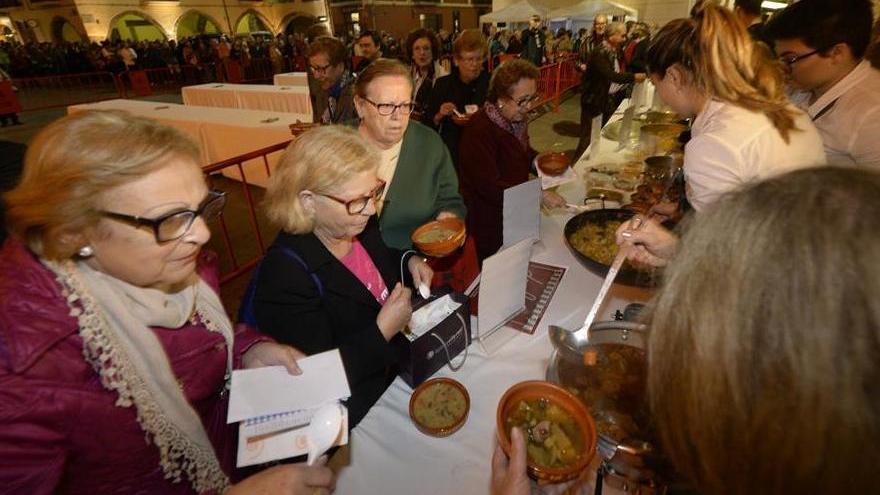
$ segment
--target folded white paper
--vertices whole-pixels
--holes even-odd
[[[541,214],[540,209],[542,197],[541,179],[535,179],[504,190],[503,207],[503,219],[502,231],[504,247],[512,246],[523,239],[531,238],[537,241],[540,237],[540,230]]]
[[[525,239],[512,246],[504,249],[484,260],[482,269],[478,305],[478,338],[482,339],[489,336],[524,308],[524,304],[527,285],[528,269],[532,245],[535,239]]]
[[[328,402],[348,398],[351,394],[338,348],[296,361],[302,371],[302,375],[290,375],[283,366],[275,366],[244,370],[235,370],[232,375],[229,406],[227,422],[232,423],[255,417],[313,408]]]

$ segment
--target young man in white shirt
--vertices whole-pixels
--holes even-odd
[[[809,114],[822,136],[828,163],[835,165],[856,165],[880,169],[880,72],[863,59],[871,37],[872,8],[869,0],[800,0],[775,16],[768,25],[766,34],[775,40],[776,53],[789,71],[789,81],[793,89],[792,100]]]

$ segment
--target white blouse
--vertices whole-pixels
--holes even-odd
[[[796,129],[789,133],[789,143],[786,143],[765,114],[748,110],[725,102],[710,100],[694,121],[692,128],[692,138],[686,146],[683,166],[687,187],[687,198],[696,211],[700,211],[723,194],[741,185],[800,168],[824,165],[825,159],[821,137],[807,114],[791,106],[797,113],[795,120]]]

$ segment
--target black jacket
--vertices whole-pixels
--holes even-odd
[[[347,404],[349,411],[349,427],[353,428],[381,396],[396,375],[396,353],[391,343],[384,339],[375,321],[381,306],[366,288],[321,242],[314,234],[293,235],[281,231],[272,244],[290,249],[297,253],[322,284],[321,290],[301,264],[280,249],[270,249],[260,267],[253,304],[258,329],[280,342],[294,346],[308,355],[339,348],[352,394]],[[372,259],[390,292],[399,279],[401,252],[387,248],[382,241],[375,215],[358,238]]]
[[[609,99],[609,90],[612,82],[620,84],[634,83],[635,78],[633,73],[615,73],[614,68],[614,54],[603,42],[592,51],[586,71],[582,74],[581,91],[581,100],[582,110],[593,116],[599,115],[606,111]]]
[[[458,168],[458,148],[461,132],[461,127],[452,121],[450,117],[443,118],[438,126],[434,126],[433,118],[438,112],[442,104],[446,102],[453,102],[459,112],[465,113],[465,106],[471,104],[481,107],[485,101],[488,89],[489,75],[485,70],[474,80],[466,84],[461,81],[457,68],[453,68],[449,75],[437,79],[430,97],[427,114],[424,121],[435,128],[441,136],[449,151],[454,165]]]

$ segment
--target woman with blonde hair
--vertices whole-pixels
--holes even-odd
[[[298,350],[272,342],[241,326],[233,328],[218,297],[216,257],[200,251],[211,235],[206,223],[220,215],[226,194],[209,190],[200,169],[198,147],[178,131],[150,120],[115,111],[78,113],[50,124],[34,139],[27,154],[23,177],[17,187],[4,196],[11,235],[0,248],[0,422],[1,491],[12,493],[177,493],[306,493],[333,485],[330,469],[293,465],[271,468],[230,487],[234,458],[234,432],[226,425],[227,389],[232,369],[282,364],[296,374]]]
[[[723,193],[741,184],[798,168],[820,165],[825,162],[821,138],[809,117],[787,101],[781,69],[763,50],[758,49],[732,11],[708,2],[691,18],[673,20],[662,28],[652,40],[646,55],[650,78],[665,103],[684,117],[693,117],[692,138],[685,147],[684,164],[688,200],[698,212]]]
[[[377,203],[387,185],[377,177],[378,151],[353,130],[339,126],[327,126],[308,131],[295,140],[283,155],[269,183],[266,200],[268,218],[281,230],[255,274],[252,311],[258,329],[309,354],[339,349],[352,392],[348,404],[350,429],[360,421],[396,376],[396,355],[391,343],[408,322],[411,316],[410,289],[405,286],[430,285],[433,272],[420,257],[387,247],[383,241],[376,215]],[[370,65],[365,71],[373,70],[378,61]]]

